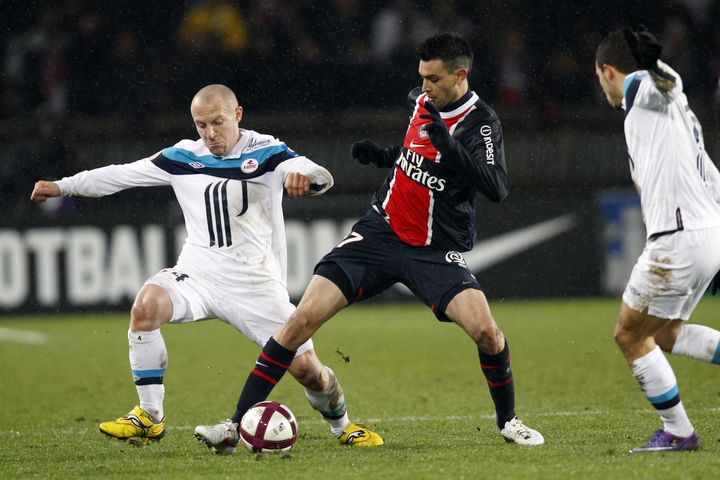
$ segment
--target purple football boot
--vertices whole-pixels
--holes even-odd
[[[629,453],[661,452],[672,451],[686,451],[697,450],[700,446],[700,439],[695,429],[689,437],[682,437],[676,436],[661,429],[655,432],[645,446],[634,448],[629,451]]]

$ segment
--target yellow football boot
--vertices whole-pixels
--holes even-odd
[[[382,445],[384,442],[381,436],[362,425],[354,423],[349,424],[338,439],[341,445],[345,445],[363,447],[370,447]]]
[[[159,423],[154,423],[149,414],[138,406],[135,406],[128,414],[113,421],[105,422],[99,425],[100,431],[106,435],[122,440],[127,440],[131,438],[138,437],[144,440],[152,440],[159,441],[165,434],[165,430],[166,422],[164,417]]]

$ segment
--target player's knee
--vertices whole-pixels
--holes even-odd
[[[154,330],[160,327],[162,323],[159,318],[160,316],[160,308],[159,301],[152,296],[146,295],[137,297],[131,309],[131,329],[135,331],[147,331]]]
[[[636,334],[631,330],[624,328],[622,325],[618,324],[615,328],[613,335],[614,340],[616,344],[622,351],[626,351],[634,346],[639,340]]]
[[[288,321],[288,325],[295,334],[302,334],[309,331],[314,331],[315,315],[311,309],[302,309],[298,308],[292,315]]]
[[[472,332],[472,337],[478,347],[483,351],[492,353],[496,353],[502,349],[501,341],[502,335],[494,323],[484,323],[477,326]]]

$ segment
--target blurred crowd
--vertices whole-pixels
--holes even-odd
[[[211,82],[231,85],[248,112],[277,111],[291,128],[306,112],[333,127],[333,113],[397,111],[406,107],[406,93],[419,83],[415,46],[438,30],[462,33],[473,45],[475,56],[470,85],[505,118],[513,110],[516,118],[531,118],[528,128],[555,129],[568,119],[567,111],[596,112],[607,109],[594,74],[594,55],[597,44],[610,29],[643,23],[664,42],[663,58],[682,74],[693,108],[720,114],[720,0],[601,0],[540,2],[529,0],[169,0],[108,2],[103,0],[0,0],[0,130],[6,141],[0,152],[0,206],[6,214],[1,222],[24,217],[31,203],[26,200],[35,179],[63,177],[91,164],[106,164],[107,158],[93,158],[76,130],[83,129],[85,140],[101,131],[118,139],[138,140],[132,132],[174,118],[189,126],[189,101],[197,89]],[[48,216],[71,210],[70,198],[48,205]],[[95,156],[105,147],[95,147]]]
[[[254,0],[138,1],[108,2],[97,0],[3,0],[0,18],[3,45],[0,54],[0,118],[35,117],[144,117],[186,111],[191,95],[206,83],[226,83],[237,91],[241,104],[259,109],[290,111],[398,107],[409,90],[418,83],[415,45],[436,31],[451,30],[465,35],[472,44],[476,55],[471,85],[497,109],[536,109],[549,116],[565,106],[591,105],[599,100],[592,66],[597,43],[609,29],[642,22],[659,35],[665,46],[663,57],[683,75],[687,91],[707,105],[720,105],[720,0],[640,0],[634,1],[606,0],[535,2],[529,0],[385,1],[337,0]]]

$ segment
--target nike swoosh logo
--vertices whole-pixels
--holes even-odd
[[[575,214],[566,214],[553,219],[541,222],[501,235],[484,240],[476,244],[472,251],[463,254],[466,263],[471,271],[476,272],[486,269],[512,256],[525,251],[550,239],[574,228],[578,224]]]
[[[256,361],[256,365],[263,366],[261,367],[269,368],[268,365]]]
[[[409,145],[410,148],[416,148],[423,147],[423,145],[422,144],[418,144],[413,141],[411,141]]]
[[[497,236],[487,239],[475,244],[473,250],[463,253],[463,257],[471,272],[479,272],[497,264],[510,257],[523,252],[548,240],[574,228],[577,224],[576,214],[566,214],[556,218],[531,225]],[[399,282],[394,288],[411,296],[411,291]]]

